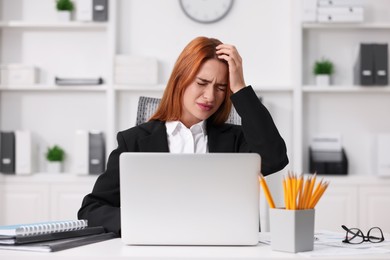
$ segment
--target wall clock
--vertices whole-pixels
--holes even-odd
[[[218,21],[225,17],[228,14],[232,7],[234,0],[179,0],[181,8],[188,17],[193,20],[200,23],[213,23]]]

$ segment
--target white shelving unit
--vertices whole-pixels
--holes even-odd
[[[349,162],[349,174],[375,176],[375,134],[390,132],[390,122],[384,119],[390,107],[389,100],[390,86],[358,86],[354,84],[354,75],[353,71],[358,52],[359,44],[372,42],[390,43],[390,18],[383,15],[383,11],[388,7],[390,1],[386,0],[362,1],[365,11],[365,23],[301,23],[296,31],[299,49],[296,56],[296,60],[301,60],[300,66],[297,70],[300,74],[297,92],[298,97],[296,101],[301,100],[301,106],[297,106],[300,110],[301,131],[296,139],[301,141],[298,149],[301,153],[300,161],[304,172],[308,171],[308,151],[311,136],[320,133],[341,133]],[[333,84],[328,87],[320,87],[313,85],[314,79],[312,68],[314,61],[323,57],[327,57],[335,63],[335,73],[332,78]]]
[[[53,1],[45,0],[37,1],[33,6],[28,2],[23,2],[14,3],[8,0],[0,0],[0,64],[8,64],[17,63],[36,66],[39,70],[38,83],[32,86],[8,86],[0,85],[0,130],[14,130],[23,129],[32,131],[35,148],[34,153],[39,161],[35,167],[37,172],[44,172],[46,168],[43,156],[47,146],[55,144],[62,145],[67,153],[64,170],[68,172],[72,172],[73,134],[79,129],[104,131],[107,138],[107,146],[113,148],[114,138],[114,93],[112,82],[113,58],[116,52],[116,1],[110,1],[109,22],[58,22]],[[105,85],[87,86],[58,86],[54,84],[54,76],[63,77],[102,77]],[[40,15],[44,9],[48,9],[44,16]]]

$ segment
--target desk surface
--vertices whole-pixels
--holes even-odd
[[[184,259],[199,260],[226,259],[243,260],[266,259],[306,259],[308,258],[298,254],[287,253],[272,251],[270,246],[262,244],[255,246],[239,246],[235,247],[225,246],[127,246],[123,244],[119,238],[53,253],[48,253],[28,252],[5,250],[0,250],[0,260],[22,260],[49,259],[54,260],[59,259],[86,260],[90,259],[99,260],[132,259],[158,260],[159,259]],[[372,260],[379,259],[390,259],[390,254],[378,254],[376,255],[331,256],[329,257],[315,257],[316,260],[329,259],[368,259]]]

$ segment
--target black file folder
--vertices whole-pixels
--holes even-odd
[[[360,46],[359,52],[357,60],[355,67],[355,84],[366,86],[369,85],[374,85],[374,45],[372,44],[364,44],[363,42]]]
[[[93,0],[93,21],[107,21],[108,19],[108,0]]]
[[[105,168],[105,146],[103,134],[103,133],[98,132],[100,133],[89,133],[89,173],[92,174],[100,174],[104,172]]]
[[[388,44],[374,44],[374,52],[373,50],[374,56],[374,79],[375,85],[388,85]]]
[[[90,244],[99,242],[111,239],[118,237],[115,233],[110,232],[108,233],[104,233],[84,236],[54,240],[32,243],[17,245],[0,245],[0,249],[13,250],[24,251],[47,252],[54,252],[72,248]]]
[[[309,171],[314,173],[315,172],[319,174],[334,175],[348,175],[348,161],[344,148],[340,151],[316,151],[310,148],[309,149]]]
[[[15,172],[15,133],[13,132],[1,132],[0,137],[0,172],[10,174],[14,174]]]

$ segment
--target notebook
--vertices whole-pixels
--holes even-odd
[[[122,153],[120,157],[121,223],[122,240],[125,244],[134,245],[254,245],[258,243],[259,220],[259,187],[258,174],[260,170],[261,159],[258,154],[215,153],[209,154],[136,153]]]
[[[87,220],[65,220],[63,221],[55,221],[41,222],[21,224],[2,226],[0,226],[0,236],[7,236],[11,237],[18,236],[30,236],[34,235],[47,234],[56,232],[60,232],[77,230],[87,228],[88,224]]]

